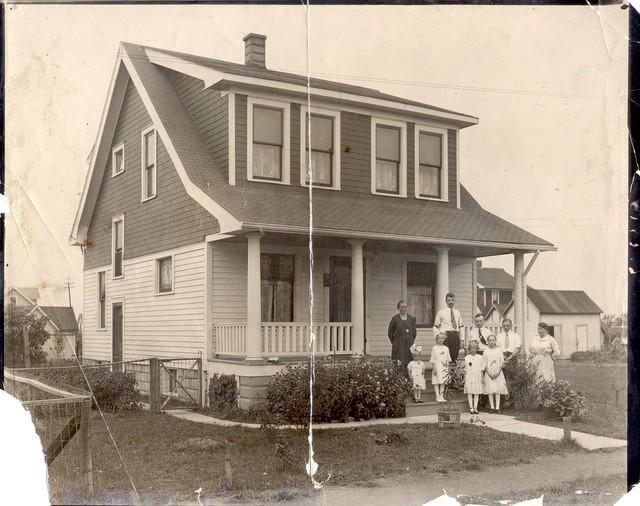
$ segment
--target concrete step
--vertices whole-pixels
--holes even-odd
[[[412,402],[406,404],[406,416],[420,416],[437,414],[440,409],[447,406],[447,404],[433,401],[425,401],[425,402],[416,404]],[[458,399],[451,401],[450,406],[459,408],[463,413],[468,411],[468,405],[465,399]]]

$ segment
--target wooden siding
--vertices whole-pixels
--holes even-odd
[[[247,183],[247,95],[236,94],[235,99],[235,111],[236,153],[236,184],[243,185]]]
[[[371,194],[370,174],[371,170],[371,116],[342,111],[341,117],[341,191]]]
[[[214,158],[216,169],[228,179],[228,95],[221,96],[221,92],[210,89],[204,89],[203,81],[174,71],[163,69],[162,71],[168,76],[191,117],[202,139]]]
[[[112,144],[116,146],[124,141],[125,157],[125,172],[112,178],[111,155],[107,161],[99,194],[88,232],[88,245],[84,257],[84,270],[111,263],[111,232],[112,218],[121,214],[125,215],[124,235],[124,260],[129,259],[202,241],[205,235],[219,232],[218,222],[198,204],[188,196],[161,140],[157,137],[157,198],[141,203],[141,131],[151,125],[151,120],[134,86],[131,82],[126,93]]]
[[[387,336],[388,325],[391,318],[397,313],[396,306],[399,299],[403,297],[403,262],[410,261],[436,262],[436,257],[427,255],[423,256],[394,254],[387,253],[378,255],[367,260],[366,315],[366,332],[367,338],[366,349],[368,354],[390,356],[391,346]],[[452,257],[450,261],[449,278],[451,291],[456,293],[456,306],[462,313],[464,322],[468,324],[471,319],[472,311],[472,260]],[[431,328],[418,329],[416,343],[423,346],[423,356],[427,360],[434,341],[433,332]],[[436,301],[436,311],[443,306]]]
[[[88,359],[99,360],[111,360],[112,303],[122,301],[124,310],[124,321],[123,358],[129,360],[150,357],[195,357],[200,352],[205,353],[205,298],[204,245],[201,243],[174,251],[174,294],[158,295],[154,294],[155,259],[173,251],[167,251],[155,256],[148,256],[127,260],[124,264],[126,275],[123,279],[112,280],[109,266],[84,272],[83,339],[83,356]],[[106,270],[106,330],[97,330],[97,273],[101,270]]]
[[[300,105],[298,104],[292,103],[290,109],[291,120],[290,131],[290,184],[295,187],[300,185],[300,156],[301,142]]]
[[[456,130],[452,129],[448,129],[448,186],[449,204],[456,206],[457,204],[457,177],[456,173],[457,169],[457,139]]]

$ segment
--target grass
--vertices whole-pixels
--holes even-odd
[[[555,363],[556,377],[569,381],[573,390],[577,391],[586,396],[586,404],[587,412],[583,419],[572,422],[572,430],[623,439],[627,439],[627,373],[626,364],[598,364],[582,362],[559,361]],[[526,412],[522,411],[510,411],[505,414],[515,415],[518,419],[561,427],[563,421],[545,419],[541,411]],[[615,404],[615,388],[619,388],[619,406]]]
[[[601,506],[614,505],[626,492],[626,475],[622,475],[592,477],[558,485],[550,485],[541,489],[493,496],[466,496],[457,498],[464,504],[468,503],[486,506],[505,505],[504,499],[508,496],[510,504],[544,495],[544,506],[586,505]]]
[[[79,483],[77,442],[72,442],[50,467],[50,488],[53,501],[63,503],[91,502],[103,504],[132,503],[132,480],[146,503],[163,503],[196,499],[194,491],[201,487],[207,497],[230,495],[248,498],[267,491],[279,490],[286,495],[312,494],[304,468],[308,450],[306,431],[230,428],[192,423],[166,415],[156,415],[146,412],[132,412],[105,416],[128,470],[127,474],[100,418],[94,414],[91,431],[92,453],[96,496],[90,501],[83,496]],[[529,461],[538,456],[577,450],[552,442],[463,424],[457,429],[438,429],[436,425],[380,426],[314,432],[314,456],[320,467],[318,478],[334,485],[362,484],[380,478],[409,473],[426,477],[445,474],[453,469],[478,470],[494,465],[502,466]],[[469,452],[470,447],[483,448],[482,452]]]

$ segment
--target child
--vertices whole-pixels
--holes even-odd
[[[504,356],[502,350],[496,346],[497,340],[494,335],[489,335],[487,339],[488,347],[483,356],[483,368],[485,372],[483,383],[484,393],[489,396],[490,408],[490,412],[500,414],[500,395],[507,395],[506,383],[502,368],[504,361]]]
[[[426,384],[424,374],[427,365],[421,360],[421,355],[422,347],[414,344],[410,349],[413,355],[413,359],[407,366],[408,372],[412,382],[414,399],[416,403],[421,403],[422,390],[423,392],[426,388]],[[415,356],[417,353],[417,361]]]
[[[479,414],[477,409],[478,405],[479,395],[483,393],[482,372],[483,374],[483,357],[478,354],[479,345],[477,341],[470,341],[468,353],[465,357],[465,378],[464,391],[468,396],[469,412],[472,414]]]
[[[444,344],[447,334],[442,332],[437,335],[436,342],[437,344],[433,346],[430,359],[430,363],[433,365],[432,378],[432,384],[434,388],[437,402],[446,402],[444,395],[444,388],[448,369],[451,358],[449,350]]]

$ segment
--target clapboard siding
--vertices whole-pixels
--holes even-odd
[[[191,117],[202,139],[214,158],[216,170],[228,177],[228,135],[229,131],[228,124],[228,96],[210,88],[204,89],[203,81],[171,70],[163,69],[163,72],[167,75],[174,86],[180,98]]]
[[[448,144],[448,187],[449,203],[453,205],[457,205],[457,131],[453,129],[449,129],[447,138]]]
[[[341,189],[346,192],[371,193],[370,177],[371,169],[371,116],[342,111],[341,116]]]
[[[300,169],[301,129],[300,119],[301,111],[299,104],[292,103],[290,109],[291,122],[290,131],[290,184],[295,187],[300,185]]]
[[[368,259],[366,264],[367,274],[366,303],[366,334],[367,338],[366,349],[368,354],[389,356],[392,348],[387,335],[389,321],[397,313],[396,304],[404,295],[403,264],[408,261],[436,262],[436,257],[428,255],[422,256],[384,253]],[[457,301],[456,305],[462,313],[464,320],[469,323],[472,313],[472,297],[471,260],[453,257],[450,260],[449,278],[450,289],[456,293]],[[432,328],[420,328],[415,342],[423,346],[423,354],[427,358],[434,341]],[[443,306],[436,301],[436,310]]]
[[[125,240],[124,259],[126,260],[202,241],[205,235],[216,233],[219,229],[217,221],[199,205],[188,196],[159,136],[157,144],[157,198],[141,203],[141,131],[153,124],[134,86],[131,82],[127,90],[111,146],[116,146],[123,142],[125,147],[125,172],[115,177],[111,173],[111,155],[107,160],[99,194],[88,232],[88,244],[84,258],[84,269],[90,269],[111,263],[111,234],[112,218],[122,213],[125,217]]]
[[[236,184],[242,185],[247,183],[247,95],[236,94],[235,99],[235,119],[236,147]]]
[[[155,259],[161,257],[166,253],[127,260],[124,264],[126,275],[124,279],[111,280],[110,265],[103,268],[107,272],[106,301],[106,331],[97,330],[97,273],[100,268],[84,272],[85,295],[84,299],[83,352],[86,359],[109,360],[111,356],[111,310],[113,302],[123,302],[124,312],[124,360],[131,360],[148,357],[186,357],[197,356],[198,352],[205,353],[205,265],[204,244],[200,243],[173,251],[167,251],[166,256],[174,253],[174,294],[158,295],[154,293]]]

